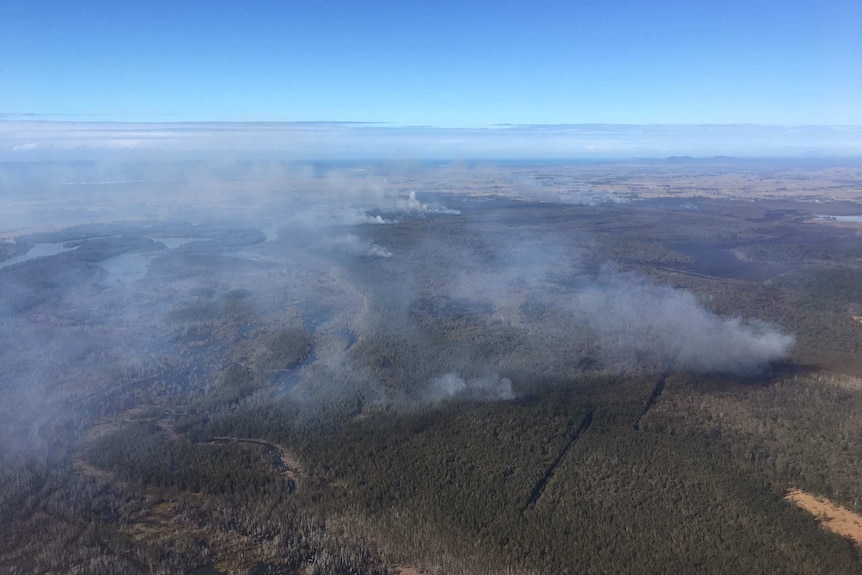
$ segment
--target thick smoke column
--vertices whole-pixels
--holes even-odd
[[[795,338],[762,321],[718,316],[706,309],[692,293],[667,286],[656,285],[633,273],[620,271],[614,265],[597,260],[593,252],[579,248],[571,249],[560,243],[559,238],[534,235],[499,240],[492,266],[478,262],[463,251],[449,254],[460,262],[462,271],[450,285],[450,297],[466,299],[492,306],[495,318],[524,330],[533,352],[515,351],[514,355],[538,354],[551,372],[571,373],[571,366],[579,364],[587,369],[609,374],[680,371],[748,376],[768,371],[771,363],[787,359],[795,344]],[[517,371],[519,362],[515,357],[505,357],[504,363]],[[440,242],[435,242],[433,249],[438,254],[441,250]]]
[[[771,326],[759,321],[744,321],[739,318],[721,318],[704,309],[690,293],[671,288],[633,282],[631,277],[624,276],[614,285],[596,286],[574,293],[568,301],[568,307],[574,318],[588,325],[597,335],[601,356],[606,362],[631,368],[649,366],[657,369],[734,374],[742,376],[755,374],[769,367],[769,363],[787,358],[795,343],[795,337],[781,333]]]

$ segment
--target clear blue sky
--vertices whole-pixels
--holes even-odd
[[[361,121],[460,127],[498,124],[649,123],[862,124],[862,0],[594,1],[498,2],[324,1],[175,1],[9,0],[0,2],[0,113],[13,120],[18,113],[60,119],[92,114],[91,119],[146,121]]]

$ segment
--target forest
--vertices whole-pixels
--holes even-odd
[[[261,165],[224,167],[218,202],[202,206],[198,181],[167,193],[122,185],[98,188],[111,217],[92,219],[46,183],[37,195],[64,217],[0,237],[0,391],[5,396],[0,419],[0,570],[11,573],[345,574],[862,573],[859,546],[786,498],[794,488],[862,514],[862,262],[860,173],[831,180],[834,168],[716,162],[709,164],[506,165],[486,169],[382,166],[319,165],[261,183],[237,176]],[[828,179],[830,195],[786,193]],[[21,187],[33,179],[30,167],[2,166],[8,182],[22,169]],[[62,167],[88,182],[90,165]],[[170,168],[197,174],[198,165]],[[712,188],[698,187],[708,171]]]

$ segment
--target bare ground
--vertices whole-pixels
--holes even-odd
[[[862,546],[862,516],[852,512],[822,497],[811,494],[798,489],[789,489],[785,498],[804,510],[812,514],[821,524],[824,529],[851,539],[858,545]]]

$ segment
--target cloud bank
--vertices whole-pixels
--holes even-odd
[[[624,125],[602,124],[546,125],[503,125],[475,128],[437,128],[339,122],[174,123],[164,122],[0,121],[0,160],[63,159],[94,159],[122,152],[144,154],[183,154],[193,157],[206,153],[247,154],[277,153],[280,157],[297,160],[370,159],[522,159],[574,158],[599,159],[687,155],[701,157],[724,155],[751,157],[796,156],[862,156],[862,127],[845,126],[671,125]]]

